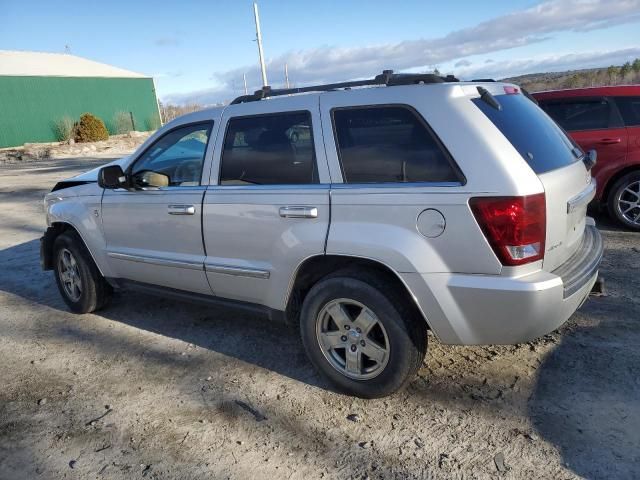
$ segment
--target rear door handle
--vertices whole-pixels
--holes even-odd
[[[196,210],[194,205],[168,205],[168,214],[173,215],[194,215]]]
[[[616,144],[621,143],[621,138],[604,138],[599,141],[599,144],[605,145]]]
[[[301,206],[285,206],[279,208],[279,216],[286,218],[318,218],[318,211],[317,207]]]

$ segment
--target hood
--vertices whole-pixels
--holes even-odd
[[[73,177],[66,179],[65,182],[97,182],[98,174],[99,170],[105,166],[116,165],[124,166],[129,158],[129,155],[100,166],[88,171]]]
[[[110,165],[119,165],[123,168],[125,166],[130,157],[131,156],[126,156],[95,168],[86,172],[61,181],[56,184],[50,192],[56,192],[56,191],[82,185],[97,183],[99,170],[104,167]]]

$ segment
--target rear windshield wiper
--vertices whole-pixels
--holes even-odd
[[[500,111],[502,110],[502,106],[494,96],[486,89],[484,87],[478,86],[477,89],[480,95],[481,100],[482,100],[489,105],[494,108]]]

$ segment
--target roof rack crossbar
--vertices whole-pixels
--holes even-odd
[[[269,86],[266,86],[251,95],[245,95],[238,97],[231,102],[232,105],[242,103],[257,101],[269,97],[311,92],[319,92],[330,91],[355,87],[381,85],[389,86],[406,85],[421,83],[433,83],[456,82],[459,80],[450,74],[445,77],[433,74],[394,74],[392,70],[384,70],[383,72],[372,79],[352,81],[285,89],[273,89]]]

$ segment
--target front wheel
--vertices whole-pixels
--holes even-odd
[[[610,215],[623,225],[632,230],[640,230],[640,172],[636,171],[628,174],[619,179],[613,186],[610,193],[608,201],[608,208]]]
[[[65,302],[74,313],[88,313],[99,309],[106,305],[111,297],[112,289],[108,282],[103,278],[80,237],[74,232],[64,232],[56,238],[54,244],[54,269],[57,286]]]
[[[311,361],[319,372],[332,383],[346,393],[365,398],[376,398],[388,395],[404,387],[416,374],[424,358],[427,345],[426,324],[422,318],[412,318],[411,314],[402,308],[402,300],[377,283],[375,276],[338,274],[317,283],[304,298],[300,319],[302,340]]]

